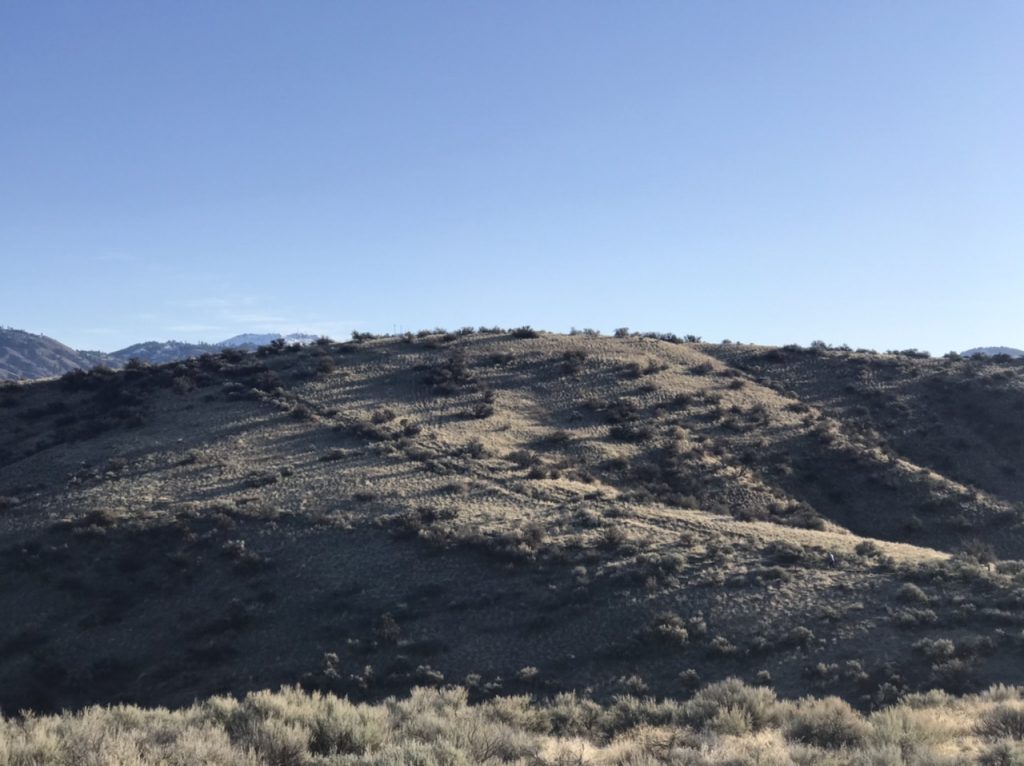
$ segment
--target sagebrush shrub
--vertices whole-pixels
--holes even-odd
[[[934,711],[926,709],[918,710],[903,706],[883,709],[872,714],[869,720],[872,729],[871,740],[880,744],[897,746],[901,753],[909,754],[926,750],[947,740],[951,735],[950,729]]]
[[[805,699],[798,703],[792,713],[786,734],[790,739],[824,748],[833,749],[856,747],[863,743],[871,731],[870,725],[846,702],[836,697],[828,697],[821,699]]]
[[[984,751],[979,757],[978,762],[980,766],[1024,766],[1024,745],[1014,741],[996,743]]]
[[[902,601],[908,603],[926,603],[930,600],[926,593],[918,586],[912,583],[905,583],[899,589],[896,596]]]
[[[976,727],[977,732],[982,736],[992,739],[1010,738],[1016,740],[1024,740],[1024,703],[1018,702],[1005,702],[997,705],[982,715]]]
[[[685,718],[691,725],[702,729],[722,711],[733,708],[742,712],[748,718],[751,731],[758,731],[776,722],[779,718],[780,708],[774,691],[766,688],[748,686],[736,678],[729,678],[723,681],[710,685],[696,693],[685,707]]]

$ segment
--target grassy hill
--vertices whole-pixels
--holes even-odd
[[[1021,662],[1024,589],[1021,458],[1024,447],[1024,367],[1014,362],[673,342],[654,338],[541,335],[522,331],[437,334],[225,353],[162,366],[68,374],[64,379],[0,387],[0,613],[15,617],[0,625],[0,710],[53,709],[114,702],[178,706],[212,694],[245,692],[288,684],[374,701],[422,685],[465,684],[472,700],[524,692],[545,696],[572,689],[606,703],[624,692],[685,699],[699,686],[731,677],[772,686],[782,697],[834,693],[865,709],[891,702],[906,691],[940,688],[963,692],[1024,680]]]

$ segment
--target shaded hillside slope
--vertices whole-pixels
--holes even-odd
[[[983,360],[913,359],[899,356],[802,349],[788,350],[733,346],[708,347],[709,353],[778,390],[787,392],[844,424],[846,430],[873,444],[892,457],[902,458],[960,484],[975,496],[1011,503],[1024,502],[1024,363],[987,364]],[[970,518],[955,518],[966,533],[971,531]],[[924,506],[918,515],[923,519],[932,514],[933,506]],[[947,511],[960,512],[947,502]]]
[[[477,695],[587,688],[601,699],[633,688],[679,697],[700,680],[767,678],[784,695],[826,690],[870,707],[911,688],[967,689],[1021,678],[1021,482],[1011,472],[989,466],[984,457],[1014,448],[1001,429],[964,416],[934,429],[933,391],[946,391],[952,415],[999,404],[1002,420],[1020,413],[1022,370],[1012,365],[907,360],[828,352],[813,356],[760,348],[670,343],[646,338],[566,337],[522,331],[384,339],[223,354],[154,368],[92,374],[0,389],[0,544],[6,576],[0,585],[0,610],[16,618],[0,628],[0,708],[49,707],[115,701],[184,705],[197,696],[291,683],[373,698],[424,683],[467,681]],[[899,400],[876,413],[846,388],[866,373]],[[956,456],[953,466],[939,466],[932,453]],[[928,425],[928,440],[911,435]]]

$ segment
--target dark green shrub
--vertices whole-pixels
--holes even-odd
[[[565,351],[562,358],[562,369],[565,374],[576,375],[583,369],[584,363],[588,356],[587,352],[581,349]]]
[[[472,417],[478,419],[485,419],[494,415],[495,409],[492,404],[486,402],[482,402],[473,407],[472,413]]]
[[[799,646],[806,647],[812,645],[815,641],[815,635],[811,630],[804,626],[798,626],[789,631],[788,638],[791,643]]]
[[[928,639],[926,638],[914,643],[912,648],[926,657],[932,660],[945,660],[954,657],[956,653],[956,648],[954,642],[948,639]]]
[[[738,653],[738,647],[733,644],[729,639],[721,635],[717,635],[709,642],[708,647],[709,651],[713,654],[725,657],[729,657]]]
[[[371,416],[371,423],[376,424],[381,424],[389,422],[393,420],[397,417],[396,413],[390,408],[385,407],[374,411]]]
[[[385,643],[393,643],[397,642],[401,634],[400,626],[393,616],[389,613],[385,613],[378,619],[374,629],[375,634],[379,640]]]
[[[930,599],[924,591],[918,586],[912,583],[905,583],[899,589],[897,593],[897,598],[906,603],[928,603]]]
[[[866,558],[872,558],[879,557],[882,553],[881,548],[875,543],[871,541],[864,541],[856,545],[855,552],[860,556]]]
[[[652,623],[640,631],[636,637],[641,641],[647,643],[653,643],[671,647],[685,647],[689,641],[689,635],[682,618],[675,614],[666,612],[656,616]]]
[[[457,349],[445,361],[429,370],[424,380],[429,385],[439,394],[449,396],[458,393],[461,389],[474,383],[475,377],[469,368],[467,359],[464,353]]]
[[[935,611],[925,608],[907,607],[893,612],[893,618],[897,625],[906,628],[910,628],[933,624],[938,621],[938,616]]]
[[[963,544],[961,552],[962,556],[979,564],[989,564],[998,561],[998,556],[993,546],[978,540],[970,540]]]

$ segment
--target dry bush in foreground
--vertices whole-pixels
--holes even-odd
[[[95,707],[55,716],[24,716],[0,721],[0,766],[39,764],[211,764],[217,766],[302,766],[309,764],[460,766],[501,763],[523,766],[619,766],[768,764],[777,765],[1021,764],[1020,688],[995,687],[985,694],[958,698],[941,693],[918,694],[866,717],[836,698],[779,701],[772,691],[730,679],[699,691],[689,702],[661,701],[625,696],[604,707],[574,694],[561,694],[544,703],[522,696],[498,698],[476,705],[469,705],[465,688],[416,689],[405,699],[390,698],[377,705],[354,704],[343,698],[286,687],[279,692],[257,691],[240,700],[216,696],[183,710],[143,709],[131,706]]]

